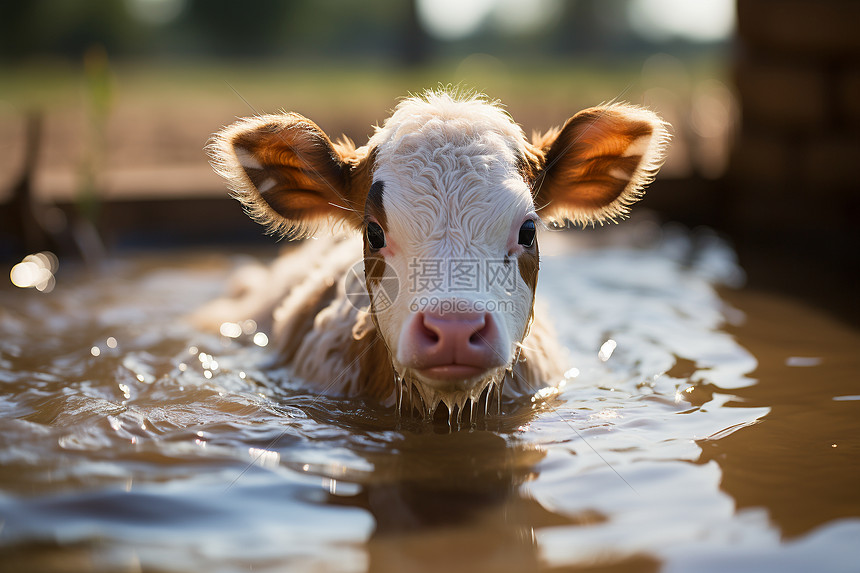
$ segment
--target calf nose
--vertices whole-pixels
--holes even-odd
[[[440,315],[429,313],[422,313],[423,317],[421,321],[422,331],[425,340],[434,345],[439,345],[443,348],[454,348],[479,343],[482,334],[487,328],[488,316],[484,314],[463,312],[455,314]]]
[[[474,312],[452,312],[446,313],[420,312],[414,315],[408,329],[406,340],[410,366],[421,370],[436,369],[437,373],[445,372],[467,374],[471,368],[476,374],[500,365],[504,362],[499,351],[500,332],[497,323],[491,314]],[[465,368],[449,368],[453,366],[461,366]]]

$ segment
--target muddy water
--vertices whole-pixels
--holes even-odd
[[[706,233],[693,234],[645,225],[589,241],[545,240],[540,290],[568,352],[569,369],[561,394],[503,403],[504,416],[481,420],[474,429],[397,419],[393,411],[361,402],[308,395],[286,372],[264,371],[265,341],[250,325],[230,336],[196,331],[182,320],[185,314],[219,293],[244,257],[210,253],[126,257],[94,275],[62,267],[51,293],[0,286],[0,568],[4,571],[697,571],[860,571],[860,333],[797,303],[739,288],[744,278],[729,248]]]

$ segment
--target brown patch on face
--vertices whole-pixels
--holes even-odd
[[[377,251],[371,248],[365,233],[364,239],[364,261],[367,292],[372,295],[371,287],[378,285],[385,273],[386,267],[384,256]],[[365,202],[365,222],[372,216],[382,228],[387,233],[387,219],[383,203],[384,185],[383,181],[377,181],[370,185]],[[371,301],[372,311],[374,306]]]
[[[350,352],[360,357],[360,366],[361,378],[357,381],[362,391],[380,400],[387,398],[391,393],[394,380],[393,368],[390,354],[380,333],[375,302],[373,297],[374,287],[379,287],[386,270],[385,258],[377,251],[372,250],[365,234],[364,239],[364,252],[365,286],[370,298],[369,320],[365,316],[363,322],[354,332],[356,343]],[[372,201],[369,197],[368,204]]]
[[[376,308],[375,310],[372,294],[373,292],[372,287],[377,287],[385,274],[386,268],[386,263],[384,257],[378,252],[371,250],[366,237],[364,239],[364,266],[365,272],[366,288],[371,299],[371,312],[375,321]]]
[[[539,249],[537,240],[536,238],[533,248],[527,248],[524,252],[520,254],[517,260],[518,268],[520,275],[531,291],[531,306],[529,310],[529,314],[523,334],[523,339],[528,336],[534,316],[534,303],[539,270]]]
[[[362,334],[358,339],[354,337],[346,352],[346,363],[358,368],[360,375],[357,381],[358,388],[355,389],[357,393],[370,396],[380,401],[385,399],[393,393],[394,375],[391,358],[387,348],[374,321],[374,325],[363,325],[360,330]]]
[[[384,183],[380,180],[373,183],[370,187],[365,200],[365,217],[374,217],[383,229],[387,231],[387,218],[383,203],[384,187]]]
[[[517,259],[518,268],[520,275],[532,291],[532,299],[534,299],[534,294],[536,290],[539,268],[539,252],[537,240],[535,238],[535,245],[531,248],[527,248]]]
[[[364,256],[365,276],[368,283],[376,284],[381,280],[384,275],[386,269],[386,265],[384,257],[371,249],[365,237]]]

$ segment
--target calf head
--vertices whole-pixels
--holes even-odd
[[[489,384],[499,384],[516,360],[531,323],[539,263],[536,230],[544,224],[591,224],[624,217],[661,165],[668,136],[666,125],[653,113],[641,108],[618,104],[588,109],[572,117],[561,127],[527,141],[521,128],[496,104],[480,96],[459,96],[444,92],[429,92],[403,101],[363,147],[357,148],[346,140],[335,143],[313,122],[297,114],[268,115],[242,120],[216,134],[209,148],[214,166],[253,217],[277,234],[293,237],[310,236],[322,227],[341,226],[363,231],[366,285],[371,301],[371,317],[388,350],[396,378],[416,387],[429,411],[442,401],[451,409],[479,396]],[[385,287],[396,277],[397,293]]]

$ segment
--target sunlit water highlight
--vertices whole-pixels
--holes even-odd
[[[568,350],[570,365],[562,392],[546,391],[502,404],[505,416],[490,416],[460,430],[397,417],[395,409],[308,394],[285,372],[261,371],[268,339],[251,324],[229,323],[213,334],[194,330],[183,317],[219,293],[242,257],[191,254],[115,261],[99,275],[60,274],[51,294],[8,287],[0,292],[0,559],[14,570],[305,571],[520,571],[614,564],[619,570],[716,571],[730,570],[849,571],[857,564],[860,520],[821,520],[799,537],[786,538],[764,504],[742,507],[722,486],[728,466],[705,452],[771,415],[768,403],[745,404],[737,395],[755,386],[759,359],[728,330],[746,321],[745,311],[725,303],[717,288],[739,286],[743,279],[730,248],[709,234],[645,228],[573,248],[558,237],[545,241],[539,291]],[[825,398],[836,407],[856,407],[856,390],[845,388]],[[818,356],[795,353],[792,369],[815,369]]]

